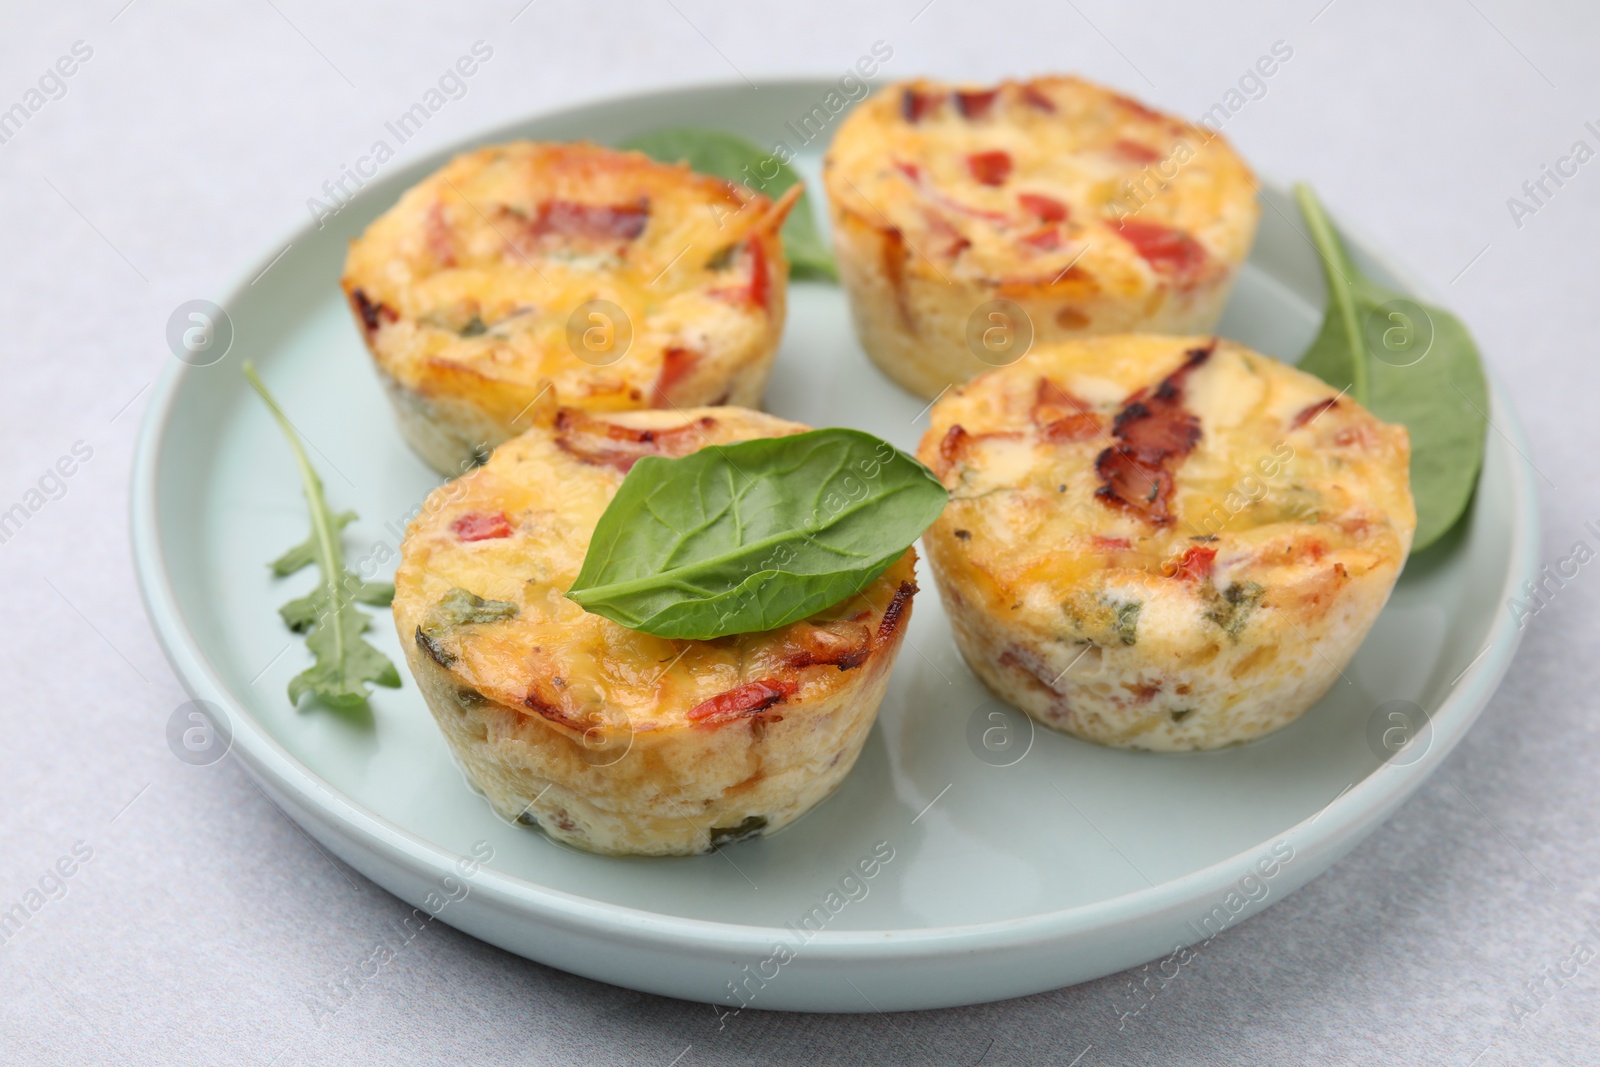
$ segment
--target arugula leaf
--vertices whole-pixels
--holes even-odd
[[[311,517],[311,535],[269,565],[277,577],[287,576],[315,562],[320,572],[320,582],[310,594],[290,601],[279,612],[290,631],[306,634],[306,644],[315,656],[314,664],[289,682],[288,697],[296,706],[307,691],[331,706],[345,708],[364,704],[372,692],[367,683],[399,688],[401,681],[394,664],[361,637],[372,625],[369,616],[353,607],[354,602],[386,606],[394,596],[393,584],[366,582],[345,568],[340,537],[343,527],[356,517],[355,512],[332,513],[326,502],[320,478],[312,468],[293,427],[257,375],[251,362],[245,361],[242,371],[276,419],[295,455]]]
[[[1299,361],[1299,367],[1334,386],[1349,389],[1350,395],[1380,418],[1406,426],[1411,440],[1411,488],[1418,514],[1413,553],[1435,542],[1461,518],[1472,496],[1482,462],[1487,433],[1488,387],[1478,350],[1467,328],[1452,313],[1388,290],[1357,271],[1319,201],[1303,182],[1294,189],[1314,244],[1324,259],[1329,304],[1320,333]]]
[[[682,458],[645,457],[635,464],[597,524],[579,575],[567,595],[586,609],[631,628],[663,637],[701,639],[777,628],[823,610],[861,591],[893,563],[940,514],[949,496],[939,480],[919,462],[872,435],[850,429],[826,429],[705,448]]]
[[[706,128],[674,127],[639,135],[622,142],[620,148],[639,151],[664,163],[684,162],[700,173],[736,181],[775,200],[800,178],[788,165],[745,138],[729,132]],[[832,254],[823,242],[813,216],[808,192],[802,194],[786,219],[781,231],[793,277],[838,281]]]

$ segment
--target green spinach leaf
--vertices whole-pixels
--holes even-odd
[[[861,591],[893,563],[940,514],[948,497],[943,485],[921,463],[874,436],[850,429],[822,429],[791,436],[708,447],[682,458],[644,457],[632,468],[598,523],[579,574],[567,595],[586,609],[631,628],[664,637],[698,639],[777,628],[823,610]]]
[[[1314,243],[1323,257],[1329,304],[1321,331],[1299,362],[1300,368],[1349,393],[1378,417],[1407,426],[1411,443],[1411,488],[1418,516],[1413,551],[1427,547],[1449,530],[1466,510],[1480,471],[1488,428],[1488,386],[1478,350],[1466,327],[1451,313],[1384,288],[1357,271],[1319,201],[1307,185],[1299,184],[1294,191]]]
[[[741,136],[720,130],[689,127],[674,127],[654,131],[625,140],[619,147],[639,151],[665,163],[684,162],[698,172],[738,182],[775,200],[800,179],[790,166]],[[793,278],[837,280],[837,273],[831,253],[822,240],[814,219],[808,192],[802,194],[785,221],[781,231]]]
[[[355,512],[334,513],[327,504],[320,478],[311,466],[294,429],[256,373],[248,360],[242,371],[268,407],[289,442],[297,462],[311,518],[311,535],[269,565],[277,576],[287,576],[315,562],[321,575],[317,587],[308,595],[288,602],[279,612],[289,629],[306,635],[306,645],[315,657],[315,663],[290,681],[287,694],[294,705],[307,691],[331,706],[345,708],[364,704],[370,695],[369,683],[398,688],[402,682],[393,663],[361,637],[372,625],[369,616],[354,607],[354,602],[386,606],[395,594],[392,584],[365,582],[345,567],[340,537],[343,527],[356,517]]]

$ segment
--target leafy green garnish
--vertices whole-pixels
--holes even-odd
[[[242,371],[276,419],[295,455],[311,517],[311,535],[269,565],[277,576],[287,576],[315,562],[321,575],[318,585],[310,594],[286,603],[279,613],[292,631],[305,634],[307,648],[315,655],[315,664],[290,680],[287,696],[294,705],[308,692],[332,707],[347,708],[364,704],[372,692],[367,683],[399,688],[401,681],[394,664],[360,636],[372,625],[369,617],[354,607],[354,602],[386,606],[394,596],[393,584],[366,582],[345,568],[340,537],[343,527],[357,517],[354,512],[333,513],[327,505],[320,479],[310,464],[293,427],[257,375],[251,362],[245,361]]]
[[[748,139],[722,130],[674,126],[639,135],[624,141],[619,147],[639,151],[665,163],[685,162],[695,171],[740,183],[775,200],[800,180],[792,168]],[[823,242],[813,217],[808,191],[800,196],[780,230],[793,277],[834,280],[838,277],[832,255]]]
[[[886,570],[939,515],[948,499],[943,485],[921,464],[882,440],[860,431],[834,428],[705,448],[682,458],[644,457],[633,466],[597,525],[579,575],[567,595],[584,608],[633,629],[668,638],[704,639],[776,628],[821,611],[861,591]]]
[[[1299,367],[1336,387],[1347,388],[1354,399],[1382,419],[1406,426],[1411,440],[1411,488],[1418,516],[1412,551],[1431,545],[1455,524],[1468,506],[1481,466],[1487,432],[1488,386],[1477,347],[1464,325],[1448,311],[1416,301],[1378,285],[1355,269],[1323,208],[1309,187],[1301,183],[1294,190],[1313,242],[1323,256],[1329,303],[1321,331],[1299,362]]]

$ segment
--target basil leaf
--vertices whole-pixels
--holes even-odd
[[[1382,419],[1406,426],[1411,440],[1411,488],[1418,516],[1412,552],[1434,543],[1460,519],[1470,501],[1482,463],[1488,427],[1488,385],[1478,349],[1466,327],[1451,313],[1382,287],[1356,270],[1323,208],[1309,187],[1300,183],[1294,192],[1314,243],[1324,259],[1329,304],[1321,331],[1298,363],[1300,368],[1339,388],[1348,388],[1352,397]]]
[[[315,562],[321,578],[311,593],[286,603],[279,613],[291,631],[306,634],[306,645],[315,657],[314,664],[291,680],[287,689],[293,705],[308,691],[332,707],[347,708],[365,704],[371,693],[368,683],[399,688],[401,681],[395,665],[362,637],[372,623],[353,603],[388,605],[394,594],[393,584],[366,582],[345,567],[340,537],[343,527],[356,517],[355,512],[332,512],[326,501],[321,480],[312,468],[293,427],[257,375],[251,362],[245,361],[242,371],[276,419],[295,455],[313,527],[308,538],[268,565],[281,578]]]
[[[872,435],[849,429],[822,429],[796,435],[708,447],[682,458],[644,457],[633,466],[597,524],[578,577],[567,595],[586,609],[628,627],[666,638],[704,639],[776,628],[819,612],[861,591],[895,562],[943,510],[948,492],[925,466]]]
[[[800,180],[793,168],[742,136],[719,130],[678,126],[654,131],[625,140],[619,147],[639,151],[665,163],[684,162],[700,173],[735,181],[774,199]],[[802,194],[785,221],[781,233],[793,277],[837,281],[837,273],[831,253],[823,241],[815,223],[808,192]],[[766,173],[776,167],[776,174]]]

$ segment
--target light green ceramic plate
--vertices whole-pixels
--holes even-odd
[[[1088,979],[1167,954],[1240,921],[1323,871],[1386,818],[1444,758],[1480,712],[1511,659],[1519,638],[1504,602],[1534,570],[1537,507],[1515,414],[1497,389],[1483,475],[1470,520],[1444,543],[1412,560],[1370,638],[1329,696],[1289,729],[1246,747],[1200,755],[1148,755],[1104,749],[1001,718],[957,653],[936,596],[921,597],[889,691],[860,763],[837,794],[785,833],[694,859],[632,860],[583,855],[495,818],[458,772],[413,683],[376,693],[369,718],[291,708],[284,686],[308,662],[302,641],[285,633],[276,608],[308,587],[310,574],[275,582],[264,564],[306,534],[306,511],[287,447],[238,370],[252,358],[310,443],[334,507],[360,511],[345,537],[351,559],[393,559],[406,520],[437,480],[403,444],[337,286],[346,244],[408,187],[473,142],[378,176],[322,230],[308,225],[271,247],[222,302],[235,332],[227,357],[208,367],[173,364],[161,380],[142,431],[132,492],[136,563],[151,616],[175,668],[193,695],[226,709],[234,737],[232,749],[281,806],[328,848],[390,891],[467,932],[530,958],[620,985],[729,1006],[839,1011],[922,1008],[1013,997]],[[912,449],[926,423],[923,404],[880,377],[856,344],[837,288],[797,284],[769,397],[773,412],[813,424],[856,426]],[[516,138],[617,140],[664,125],[702,124],[796,142],[783,123],[824,98],[824,82],[671,91],[579,108],[493,132],[484,142]],[[1258,243],[1221,328],[1224,334],[1279,358],[1295,359],[1320,321],[1321,270],[1289,198],[1269,191]],[[1394,701],[1412,701],[1431,712],[1431,727],[1389,761],[1380,759]],[[1352,250],[1365,268],[1398,290],[1415,288],[1359,240]],[[398,639],[381,614],[375,643],[402,664]],[[851,874],[874,850],[882,861],[871,880]],[[814,176],[822,145],[814,140],[799,159]]]

